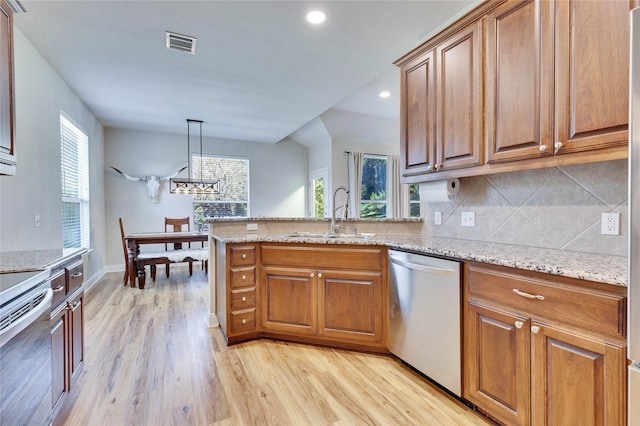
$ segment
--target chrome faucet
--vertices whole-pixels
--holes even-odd
[[[333,209],[332,213],[331,222],[330,233],[334,234],[343,228],[345,220],[347,216],[348,207],[349,203],[349,189],[344,186],[340,186],[334,191],[333,196]],[[345,191],[346,199],[345,203],[343,205],[336,207],[336,194],[341,190]],[[336,224],[336,212],[339,208],[343,208],[342,216],[340,220],[340,225]]]

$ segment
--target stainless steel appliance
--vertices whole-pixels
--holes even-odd
[[[0,425],[46,425],[51,423],[52,402],[51,389],[51,364],[50,309],[53,292],[47,279],[51,270],[7,274],[0,274]]]
[[[633,363],[629,366],[628,385],[628,419],[629,425],[640,425],[640,7],[631,11],[631,26],[630,109],[629,132],[629,243],[628,266],[629,275],[628,284],[628,357]]]
[[[457,396],[461,397],[461,329],[460,262],[452,261],[394,250],[389,250],[390,275],[389,286],[389,351]]]

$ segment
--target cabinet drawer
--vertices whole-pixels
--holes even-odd
[[[240,310],[250,308],[255,308],[256,296],[255,287],[245,290],[237,290],[231,292],[231,310]]]
[[[301,267],[317,269],[335,268],[365,270],[383,270],[386,260],[386,253],[383,248],[362,246],[340,247],[333,245],[329,247],[323,246],[314,246],[309,244],[301,245],[272,245],[262,244],[261,255],[261,261],[263,265],[294,267]]]
[[[242,287],[255,286],[255,266],[245,268],[235,268],[230,271],[230,282],[231,288],[238,288]]]
[[[231,266],[235,266],[252,265],[256,263],[256,246],[230,246],[230,253],[229,257]]]
[[[72,265],[67,268],[67,277],[68,275],[67,284],[67,293],[72,293],[76,289],[82,285],[83,281],[83,265],[82,261],[80,261]]]
[[[52,274],[51,278],[49,278],[50,283],[50,287],[53,291],[53,296],[51,304],[52,309],[62,302],[64,300],[66,293],[66,276],[64,270],[60,270],[56,273]]]
[[[247,310],[231,312],[231,333],[233,334],[251,331],[255,329],[255,309],[247,309]]]
[[[618,293],[614,289],[610,292],[597,288],[596,283],[559,277],[547,277],[541,274],[522,275],[507,269],[490,269],[473,265],[468,267],[467,284],[470,296],[493,300],[525,312],[535,318],[559,320],[567,324],[587,328],[591,331],[596,331],[625,337],[626,296]]]

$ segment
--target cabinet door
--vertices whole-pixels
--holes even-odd
[[[553,2],[545,0],[510,0],[498,7],[487,16],[486,31],[486,147],[488,163],[543,156],[553,154],[552,92],[553,88]]]
[[[528,425],[530,418],[530,354],[529,319],[469,302],[467,309],[467,316],[464,331],[465,338],[464,395],[467,399],[476,404],[489,414],[502,422],[512,425]]]
[[[69,353],[70,357],[69,362],[70,371],[69,373],[70,381],[77,379],[77,375],[80,371],[84,360],[84,347],[83,324],[83,297],[81,292],[73,301],[69,302]]]
[[[403,176],[407,176],[423,174],[434,170],[435,160],[435,100],[433,51],[429,51],[401,67],[401,90],[403,95],[401,102],[401,142],[402,172]]]
[[[61,309],[51,320],[51,350],[52,386],[52,408],[56,409],[58,404],[66,393],[68,389],[66,378],[66,363],[68,347],[67,346],[67,322],[68,318],[66,309]]]
[[[13,72],[13,18],[11,10],[5,1],[0,1],[0,162],[10,166],[15,164],[14,130],[13,85],[14,81]],[[0,173],[8,173],[12,174],[9,168],[0,167]]]
[[[383,320],[386,316],[384,311],[382,277],[381,272],[361,272],[351,271],[347,272],[321,271],[318,275],[319,286],[318,295],[318,334],[323,337],[346,339],[351,342],[374,343],[384,343],[384,324]]]
[[[556,7],[555,71],[556,75],[556,122],[557,130],[556,141],[562,144],[557,153],[574,152],[627,144],[629,88],[629,1],[583,1],[557,0]]]
[[[316,272],[312,270],[287,268],[264,267],[262,271],[262,325],[263,329],[277,332],[294,333],[300,335],[315,335],[317,331],[317,291]]]
[[[555,425],[569,424],[582,425],[626,425],[626,350],[624,346],[578,335],[571,332],[534,322],[532,330],[532,423]]]
[[[478,21],[462,30],[436,47],[435,61],[437,66],[436,76],[437,98],[437,153],[438,163],[434,168],[446,170],[479,165],[483,162],[482,141],[482,87],[483,83],[482,68],[483,63],[482,52],[482,21]]]

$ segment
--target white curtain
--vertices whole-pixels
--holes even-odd
[[[349,202],[350,208],[348,217],[352,218],[359,218],[361,195],[361,185],[363,161],[364,154],[357,152],[350,152],[348,155],[348,172],[349,188],[350,192],[349,197]]]
[[[387,157],[387,180],[386,184],[387,188],[387,218],[404,218],[409,217],[408,205],[409,193],[409,185],[403,184],[401,182],[400,176],[401,172],[400,167],[400,157],[392,155]]]

